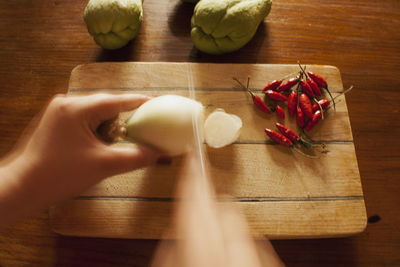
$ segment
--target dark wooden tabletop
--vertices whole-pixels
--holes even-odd
[[[193,6],[176,0],[146,0],[144,4],[145,18],[137,39],[119,51],[105,51],[96,46],[87,32],[82,18],[86,0],[17,0],[11,1],[1,0],[0,5],[0,156],[9,151],[28,122],[54,94],[66,92],[70,71],[79,64],[101,61],[150,61],[256,63],[294,63],[335,65],[340,68],[345,88],[353,84],[356,88],[347,95],[347,100],[365,197],[369,222],[365,232],[353,237],[337,239],[309,240],[289,240],[273,241],[273,244],[287,266],[400,266],[400,109],[400,0],[274,0],[272,11],[251,42],[239,51],[228,55],[218,56],[205,55],[194,49],[190,37],[190,22]],[[0,266],[147,266],[156,246],[156,241],[83,238],[57,236],[50,231],[47,212],[43,211],[26,220],[0,232]]]

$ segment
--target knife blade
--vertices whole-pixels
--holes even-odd
[[[204,150],[202,134],[203,134],[202,127],[204,126],[200,125],[199,126],[198,114],[192,114],[192,118],[193,134],[194,134],[193,138],[194,142],[193,147],[193,153],[197,154],[197,158],[199,159],[200,169],[202,173],[201,173],[203,177],[207,177],[206,166],[206,160]],[[189,98],[190,98],[196,101],[196,93],[193,76],[192,66],[189,62],[187,65],[187,72],[188,88]]]

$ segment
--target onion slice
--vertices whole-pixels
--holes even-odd
[[[238,116],[231,114],[227,113],[222,109],[217,109],[208,116],[205,122],[204,127],[204,132],[205,142],[211,147],[216,148],[220,148],[226,146],[235,142],[238,138],[240,134],[240,130],[242,127],[242,120]]]

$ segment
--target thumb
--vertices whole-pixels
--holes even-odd
[[[143,167],[154,164],[162,154],[158,151],[150,147],[133,144],[125,144],[121,145],[111,145],[106,147],[106,151],[103,155],[103,159],[104,165],[110,173],[110,175],[115,175],[121,173],[131,171]]]

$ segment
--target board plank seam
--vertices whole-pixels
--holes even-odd
[[[354,144],[354,141],[350,140],[333,140],[327,141],[321,140],[319,141],[315,141],[309,142],[310,144],[321,145],[327,144],[346,145],[350,145]],[[261,144],[264,145],[278,145],[273,141],[269,140],[261,141],[248,141],[244,140],[246,141],[237,141],[231,144],[242,145],[240,144],[246,145],[244,144],[255,145]],[[128,144],[132,143],[131,141],[127,140],[119,140],[115,143],[124,144]]]
[[[354,200],[364,200],[363,196],[358,195],[356,196],[339,196],[317,197],[270,197],[248,198],[236,198],[228,199],[234,202],[292,202],[315,201],[331,201]],[[174,198],[144,197],[115,197],[111,196],[107,197],[99,196],[80,196],[74,199],[77,200],[99,200],[122,201],[127,201],[150,202],[174,202],[175,200]],[[221,199],[222,201],[225,199]]]
[[[163,91],[183,91],[187,92],[188,89],[185,87],[148,87],[144,88],[140,87],[131,87],[129,88],[69,88],[69,92],[88,92],[102,90],[108,90],[129,91],[156,91],[154,90]],[[196,87],[195,90],[200,91],[223,91],[242,92],[246,92],[244,89],[240,88],[206,88]],[[249,88],[249,90],[257,92],[261,92],[262,90],[263,89],[255,88]],[[331,93],[341,93],[345,90],[330,90]]]

